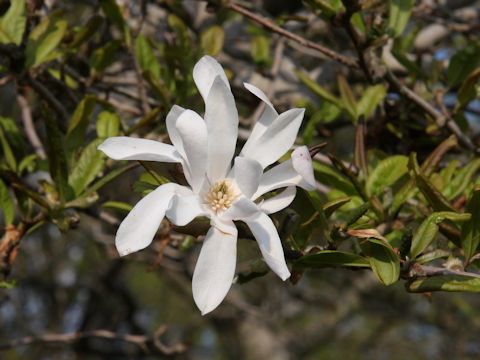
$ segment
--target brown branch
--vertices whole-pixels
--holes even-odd
[[[0,351],[6,350],[18,347],[36,344],[69,344],[77,342],[84,339],[89,339],[93,338],[125,342],[137,346],[145,353],[157,353],[165,355],[173,355],[185,352],[186,347],[183,343],[178,343],[171,346],[166,345],[159,339],[166,332],[166,326],[161,326],[153,336],[124,334],[120,334],[107,330],[95,330],[82,332],[58,334],[45,334],[37,336],[28,336],[0,344]]]
[[[313,49],[332,59],[341,63],[349,67],[356,68],[360,67],[356,59],[342,55],[322,45],[316,43],[282,28],[267,18],[252,12],[244,8],[234,1],[231,1],[225,5],[226,7],[245,16],[270,30],[296,42],[308,48]]]
[[[446,125],[450,132],[455,135],[463,146],[472,151],[478,151],[472,141],[461,130],[453,119],[449,115],[445,115],[436,109],[428,102],[402,83],[391,71],[388,71],[386,75],[387,81],[403,95],[422,109],[427,114],[434,118],[438,126],[442,127]]]
[[[44,99],[53,110],[61,117],[62,121],[59,122],[60,128],[66,132],[66,124],[69,118],[69,114],[64,107],[50,91],[42,84],[31,76],[27,76],[27,82],[35,91],[40,97]]]
[[[20,107],[22,116],[21,116],[23,124],[25,129],[25,133],[29,141],[38,157],[43,160],[46,159],[46,153],[42,143],[39,138],[35,128],[30,107],[27,101],[23,95],[17,94],[17,101]]]

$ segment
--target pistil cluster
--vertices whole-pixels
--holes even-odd
[[[204,200],[209,207],[217,214],[227,210],[238,196],[238,192],[236,191],[234,186],[230,180],[222,180],[215,183],[210,190],[206,195]]]

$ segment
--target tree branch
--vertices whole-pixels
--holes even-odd
[[[342,55],[322,45],[316,43],[282,28],[267,18],[252,12],[244,8],[234,1],[230,1],[226,6],[227,8],[239,13],[263,26],[268,29],[294,41],[308,48],[313,49],[332,59],[341,63],[349,67],[356,68],[360,67],[356,59]]]

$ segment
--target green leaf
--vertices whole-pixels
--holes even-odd
[[[93,184],[83,193],[87,195],[88,195],[99,190],[101,188],[110,182],[114,180],[119,176],[128,171],[138,166],[138,164],[136,163],[130,163],[115,169],[111,171]]]
[[[61,18],[57,12],[46,18],[32,30],[29,36],[26,48],[26,67],[29,68],[37,66],[47,61],[53,60],[61,54],[58,48],[68,27],[67,21]]]
[[[124,212],[130,212],[133,208],[134,207],[130,204],[124,202],[114,201],[108,201],[102,204],[103,209],[104,208],[109,208],[123,211]]]
[[[116,136],[120,133],[120,119],[117,114],[109,111],[103,111],[97,116],[96,128],[97,134],[99,138],[104,138]]]
[[[99,2],[101,7],[104,13],[110,21],[111,21],[117,26],[121,29],[123,29],[126,25],[124,17],[123,17],[121,8],[120,8],[115,0],[102,0],[100,1]]]
[[[13,223],[15,212],[14,204],[13,203],[12,199],[10,196],[8,188],[4,182],[0,179],[0,210],[3,214],[5,222],[5,227]]]
[[[471,219],[462,224],[461,232],[462,246],[467,261],[475,254],[479,244],[480,244],[480,188],[477,187],[474,191],[472,195],[467,204],[465,211],[472,214]]]
[[[378,239],[370,238],[360,244],[363,252],[367,257],[370,263],[371,268],[379,280],[386,285],[390,285],[398,281],[400,273],[400,260],[398,255],[394,251],[392,247],[385,241],[380,240]]]
[[[85,189],[103,170],[105,162],[105,157],[102,152],[97,150],[98,145],[104,140],[102,139],[96,139],[84,148],[69,177],[69,184],[73,189],[76,196],[80,196]]]
[[[455,275],[450,275],[435,276],[418,278],[406,284],[407,291],[417,293],[437,291],[458,292],[472,292],[476,293],[480,292],[480,278],[462,275]]]
[[[92,36],[94,36],[104,23],[104,18],[99,15],[94,15],[88,20],[87,24],[78,31],[75,34],[72,41],[69,44],[69,48],[77,48],[88,41]]]
[[[309,119],[304,131],[302,135],[304,143],[308,145],[311,144],[318,124],[326,124],[331,122],[338,118],[341,114],[342,110],[334,104],[328,101],[323,101],[320,106],[320,109],[313,114]]]
[[[464,192],[470,183],[471,185],[474,175],[480,170],[480,157],[471,161],[464,166],[459,169],[457,173],[449,183],[447,183],[442,193],[449,200],[453,199]]]
[[[382,83],[377,85],[371,86],[366,89],[363,95],[357,104],[356,112],[359,117],[363,115],[367,119],[372,116],[376,107],[381,104],[386,95],[386,88]]]
[[[306,74],[296,70],[296,74],[300,81],[304,84],[313,92],[321,98],[335,105],[339,108],[343,108],[341,100],[329,91],[312,79]]]
[[[437,188],[436,189],[432,183],[424,176],[420,174],[415,176],[415,181],[422,194],[424,195],[428,202],[432,207],[434,211],[442,211],[457,212],[453,207]]]
[[[97,73],[102,73],[106,68],[112,64],[115,59],[115,56],[121,45],[121,41],[112,40],[114,41],[110,41],[105,45],[96,49],[90,58],[90,65],[92,69],[92,73],[95,75]]]
[[[159,79],[160,75],[160,65],[147,38],[139,34],[135,40],[135,55],[139,66],[143,72],[149,71],[154,76]]]
[[[351,253],[339,251],[326,250],[313,254],[308,254],[300,258],[294,262],[294,267],[305,268],[313,268],[336,267],[345,267],[368,268],[370,267],[369,261],[365,258],[359,255]]]
[[[480,97],[480,68],[477,68],[471,72],[466,78],[463,82],[457,94],[458,103],[456,107],[457,112],[460,109],[465,107],[468,103],[476,98]]]
[[[379,195],[388,187],[394,184],[403,176],[408,173],[407,163],[408,165],[408,157],[401,155],[395,155],[387,158],[379,162],[375,169],[370,174],[367,180],[366,186],[366,190],[369,195]]]
[[[323,209],[327,218],[329,218],[333,213],[344,205],[351,201],[351,197],[342,197],[330,201],[326,203],[323,205]]]
[[[19,45],[21,44],[23,36],[25,29],[26,23],[25,0],[10,0],[10,6],[0,20],[0,42],[5,44],[12,43]]]
[[[224,44],[224,33],[223,28],[217,25],[214,25],[202,32],[200,40],[201,46],[204,53],[209,55],[214,56],[218,55],[222,49]]]
[[[438,228],[438,224],[446,219],[454,221],[467,221],[471,218],[471,214],[461,214],[454,212],[434,212],[427,217],[420,225],[415,231],[412,239],[412,243],[410,251],[411,258],[415,258],[419,255],[433,242],[437,235],[439,230]]]
[[[313,164],[316,179],[321,183],[325,185],[341,191],[349,196],[356,195],[358,194],[354,186],[347,177],[342,174],[336,170],[327,165],[314,161]]]
[[[129,129],[126,131],[126,135],[129,135],[135,132],[145,126],[157,120],[159,120],[159,117],[162,112],[163,111],[159,108],[154,108],[136,123]]]
[[[262,35],[258,35],[253,37],[251,47],[251,54],[253,59],[256,64],[263,65],[267,65],[271,63],[270,50],[270,41],[269,37]]]
[[[47,136],[46,147],[48,158],[50,174],[56,185],[62,205],[65,201],[70,199],[73,192],[68,183],[68,164],[63,141],[63,137],[56,121],[44,110],[44,118]]]
[[[390,0],[389,5],[389,16],[387,26],[387,32],[391,34],[392,37],[396,37],[401,36],[407,24],[411,14],[413,7],[415,3],[415,0]]]
[[[86,132],[88,126],[92,118],[93,111],[96,104],[96,98],[91,95],[87,95],[77,106],[70,120],[69,125],[67,131],[66,140],[67,152],[69,156],[82,146]]]
[[[2,127],[0,125],[0,141],[4,157],[6,162],[8,166],[11,170],[16,171],[17,167],[17,162],[15,156],[9,143]],[[0,117],[0,121],[4,120]]]
[[[451,58],[448,69],[447,73],[447,77],[449,86],[453,87],[457,85],[463,81],[472,71],[480,65],[480,43],[469,42],[466,47],[458,52]]]
[[[357,103],[351,88],[347,81],[346,77],[342,74],[340,72],[337,76],[337,83],[339,90],[343,106],[348,113],[355,122],[358,118],[357,109]]]

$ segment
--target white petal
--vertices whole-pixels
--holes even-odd
[[[181,162],[181,156],[173,146],[152,140],[127,137],[120,136],[122,137],[111,137],[106,139],[103,143],[98,146],[98,149],[105,153],[109,157],[115,160],[134,160],[147,161],[170,162]]]
[[[206,102],[205,120],[207,125],[208,135],[208,162],[207,173],[210,180],[213,183],[220,179],[224,178],[230,169],[232,158],[234,154],[238,131],[238,114],[234,99],[229,87],[225,83],[220,76],[216,76]]]
[[[186,191],[189,189],[172,183],[168,183],[159,187],[147,195],[139,201],[122,222],[119,227],[116,235],[115,244],[120,256],[124,256],[147,247],[151,243],[176,191],[180,188]]]
[[[252,197],[253,200],[257,199],[260,196],[270,191],[278,189],[284,187],[292,186],[296,186],[300,184],[302,180],[301,176],[296,172],[292,164],[292,159],[286,161],[275,166],[263,174],[257,191]]]
[[[237,231],[233,223],[231,223],[230,228],[231,232],[228,234],[222,232],[214,227],[211,227],[206,236],[198,259],[195,268],[192,281],[192,289],[195,302],[203,315],[215,309],[224,299],[230,288],[235,274],[236,260],[236,253]]]
[[[271,269],[283,280],[285,280],[291,276],[285,260],[282,245],[277,231],[271,219],[263,212],[258,212],[257,214],[248,219],[244,220],[249,227],[257,241],[264,259]]]
[[[239,188],[245,196],[249,198],[255,193],[258,188],[259,183],[263,172],[263,168],[256,160],[243,157],[236,157],[234,163],[233,170],[233,174],[235,181]]]
[[[295,140],[304,115],[304,109],[291,109],[279,115],[257,140],[252,143],[248,148],[242,150],[241,155],[257,160],[264,168],[278,160],[281,156],[287,152],[293,144]]]
[[[304,145],[303,147],[296,148],[292,154],[292,158],[270,169],[263,174],[257,191],[252,197],[253,200],[270,191],[284,187],[293,186],[298,186],[308,191],[314,190],[316,186],[313,172],[313,168],[311,158],[307,148]]]
[[[279,211],[289,206],[294,199],[296,194],[296,187],[292,186],[287,188],[279,194],[278,194],[262,202],[259,206],[260,210],[267,214],[271,214]]]
[[[261,90],[253,85],[244,82],[244,86],[252,93],[260,99],[265,103],[265,109],[253,128],[251,133],[249,137],[242,150],[242,152],[248,152],[252,150],[250,148],[256,144],[259,138],[276,118],[278,117],[278,114],[269,100],[265,93]]]
[[[220,220],[242,220],[246,218],[250,217],[258,212],[259,210],[258,206],[251,200],[244,196],[239,197],[227,210],[219,215]]]
[[[228,80],[224,71],[221,65],[213,58],[209,56],[204,56],[195,64],[193,71],[193,78],[196,85],[199,91],[205,102],[206,102],[213,83],[216,77],[219,76],[221,80],[225,83],[226,87],[230,90],[230,86]]]
[[[300,146],[293,151],[291,157],[293,166],[296,172],[302,176],[303,182],[303,187],[307,190],[311,191],[316,188],[316,184],[314,176],[314,172],[312,164],[312,159],[309,152],[307,146]]]
[[[198,195],[191,195],[185,196],[179,195],[175,195],[172,200],[169,208],[166,213],[167,218],[173,223],[178,226],[182,226],[186,225],[192,221],[195,217],[207,215],[207,212],[202,205],[201,201]]]
[[[167,131],[169,135],[170,140],[179,153],[186,159],[186,155],[183,146],[182,140],[178,131],[176,127],[176,123],[179,117],[185,110],[185,109],[177,105],[173,105],[173,106],[167,115],[166,120]]]
[[[207,162],[207,129],[204,121],[198,114],[190,110],[186,110],[178,117],[176,124],[176,128],[181,139],[185,153],[190,176],[188,180],[195,192],[198,192],[205,178]]]

